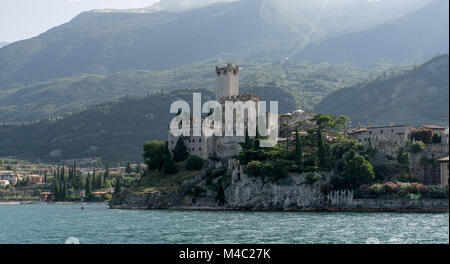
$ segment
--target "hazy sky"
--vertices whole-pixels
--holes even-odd
[[[112,8],[122,9],[131,8],[137,8],[150,6],[159,0],[0,0],[0,42],[11,42],[32,37],[44,32],[53,27],[69,21],[75,16],[81,12],[93,9]]]

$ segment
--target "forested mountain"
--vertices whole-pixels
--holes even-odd
[[[18,122],[31,121],[83,110],[88,106],[100,103],[113,101],[125,96],[145,96],[162,90],[168,92],[179,89],[192,88],[215,89],[215,64],[226,64],[222,61],[205,62],[181,66],[173,70],[150,71],[146,70],[126,70],[109,75],[93,74],[56,79],[28,84],[19,83],[8,85],[8,89],[0,90],[0,121],[7,122]],[[380,72],[382,68],[378,69],[364,69],[349,65],[333,65],[324,63],[319,65],[313,65],[292,61],[270,63],[242,62],[240,74],[241,86],[246,87],[265,85],[271,86],[274,95],[279,92],[288,92],[296,103],[295,108],[310,109],[325,96],[338,88],[355,84]]]
[[[322,64],[318,65],[296,61],[305,46],[312,43],[367,30],[400,18],[411,12],[420,12],[431,0],[362,1],[358,0],[245,0],[217,3],[185,11],[174,12],[173,10],[186,10],[173,1],[167,0],[158,5],[138,10],[95,10],[82,13],[69,22],[54,28],[34,38],[13,43],[0,49],[0,122],[24,122],[79,111],[90,105],[115,100],[124,96],[142,96],[162,90],[169,92],[177,89],[213,87],[215,77],[210,71],[218,64],[225,64],[228,60],[243,66],[242,81],[248,80],[248,84],[272,84],[274,91],[279,88],[289,92],[297,100],[297,108],[310,109],[324,96],[338,88],[360,81],[397,62],[377,64],[377,68],[364,69],[359,66]],[[218,1],[206,0],[196,3],[201,4]],[[289,63],[278,63],[284,58],[289,59]],[[316,55],[320,59],[321,50]],[[423,24],[429,24],[426,18]]]
[[[361,64],[373,64],[380,61],[403,62],[413,63],[422,61],[431,57],[438,53],[449,52],[449,0],[435,0],[426,7],[406,15],[401,18],[367,30],[356,32],[333,38],[309,45],[297,55],[296,59],[307,60],[315,63],[324,62],[342,63],[349,62]]]
[[[192,10],[180,12],[154,11],[131,12],[119,11],[94,11],[81,13],[70,22],[54,28],[34,38],[14,43],[0,50],[0,86],[13,82],[45,81],[53,78],[68,77],[81,73],[102,74],[121,71],[127,69],[144,69],[151,70],[172,68],[182,65],[214,58],[269,61],[297,53],[309,42],[370,28],[398,17],[406,12],[419,8],[430,0],[405,0],[373,2],[356,0],[321,1],[303,0],[242,0],[225,3],[218,3]]]
[[[347,114],[355,122],[382,124],[392,122],[412,124],[425,123],[448,123],[448,55],[440,56],[413,68],[406,65],[425,61],[437,53],[448,52],[448,0],[407,0],[385,1],[339,0],[245,0],[217,3],[193,9],[176,5],[175,0],[165,0],[159,5],[137,10],[95,10],[82,13],[69,22],[30,39],[16,42],[0,48],[0,156],[16,156],[27,159],[59,160],[71,158],[98,157],[111,161],[140,160],[142,143],[152,139],[166,139],[170,104],[179,97],[190,101],[193,89],[202,91],[204,98],[211,97],[215,82],[214,66],[231,62],[240,66],[241,91],[260,93],[263,100],[278,100],[281,114],[298,109],[311,110],[331,114]],[[217,0],[202,0],[203,4]],[[26,122],[22,124],[4,124]]]
[[[363,124],[369,123],[373,125],[386,125],[393,122],[400,124],[412,124],[416,125],[425,124],[438,124],[448,127],[449,117],[449,55],[445,54],[435,57],[427,62],[417,66],[410,70],[387,74],[382,75],[375,79],[358,85],[341,89],[325,97],[315,108],[317,113],[339,114],[348,115],[355,125],[358,121]]]
[[[119,162],[125,160],[141,160],[142,146],[146,141],[155,139],[167,140],[168,134],[168,124],[175,115],[169,113],[170,105],[177,100],[186,100],[192,106],[192,92],[201,92],[203,102],[214,98],[214,93],[205,89],[194,89],[192,90],[179,90],[169,93],[160,93],[140,98],[124,98],[117,102],[99,105],[55,121],[43,121],[31,124],[5,125],[0,125],[0,156],[15,156],[25,159],[35,160],[37,159],[55,161],[72,158],[89,157],[98,157],[113,162]],[[286,111],[286,109],[295,109],[296,103],[294,97],[280,89],[274,94],[270,86],[254,86],[250,88],[243,87],[244,91],[249,92],[259,93],[262,100],[280,100],[280,111]]]

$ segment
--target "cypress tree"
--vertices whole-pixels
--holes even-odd
[[[90,174],[90,172],[86,178],[85,190],[85,194],[88,199],[92,194],[92,187]]]
[[[298,130],[297,128],[295,131],[295,161],[297,165],[301,168],[303,168],[303,157],[302,147],[300,141]]]
[[[58,191],[57,195],[57,199],[60,200],[62,200],[62,195],[63,187],[61,177],[61,172],[59,166],[57,169],[58,172],[57,172],[59,183]]]
[[[121,189],[121,176],[119,176],[121,175],[117,176],[116,183],[114,190],[114,194],[116,194],[120,193]]]
[[[182,137],[180,137],[177,142],[175,147],[173,150],[173,158],[175,162],[183,161],[187,159],[189,155],[189,153]]]
[[[165,173],[167,173],[172,174],[177,172],[178,170],[171,153],[170,152],[168,146],[168,142],[166,142],[166,149],[164,157],[164,161],[163,168]]]
[[[103,181],[101,183],[102,187],[107,188],[111,188],[110,178],[109,165],[110,164],[106,163],[105,173],[104,174]]]
[[[248,127],[245,132],[245,139],[243,147],[244,150],[248,150],[251,149],[252,145],[250,137],[249,138]]]
[[[325,147],[324,139],[323,137],[322,128],[319,126],[318,125],[317,132],[317,143],[318,151],[317,149],[319,165],[323,168],[326,168],[327,166],[327,153]]]
[[[65,169],[63,165],[61,173],[61,177],[63,185],[63,187],[61,191],[61,199],[63,200],[67,200],[68,198],[68,192],[65,176],[65,171],[64,173]]]

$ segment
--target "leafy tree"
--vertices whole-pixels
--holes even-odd
[[[316,132],[315,130],[316,135],[317,155],[319,166],[323,168],[330,168],[330,163],[331,155],[329,146],[325,142],[324,138],[323,133],[329,132],[329,133],[342,131],[345,127],[346,122],[349,118],[345,116],[332,116],[324,114],[320,114],[315,116],[312,120],[316,125]]]
[[[417,154],[423,151],[425,147],[425,143],[424,143],[421,141],[418,140],[416,141],[415,142],[410,144],[410,148],[409,149],[411,153]]]
[[[189,153],[182,137],[180,137],[177,142],[175,147],[173,150],[173,157],[176,162],[184,161],[185,160],[189,157]]]
[[[432,143],[436,144],[440,144],[442,142],[442,138],[440,134],[437,131],[435,134],[434,132],[432,139]]]
[[[355,188],[374,180],[375,176],[373,168],[370,162],[361,155],[357,154],[353,151],[350,151],[347,155],[345,160],[344,167],[345,176],[348,180],[351,188]]]
[[[186,162],[186,169],[189,170],[199,170],[203,168],[203,159],[197,156],[193,155],[190,155]]]
[[[144,159],[147,164],[148,168],[149,171],[157,169],[160,170],[163,168],[163,164],[165,151],[165,143],[161,141],[159,141],[153,140],[155,141],[150,141],[145,144],[143,148],[144,148],[144,156],[143,154]]]
[[[400,164],[409,164],[410,156],[411,155],[407,152],[406,152],[404,148],[400,148],[397,155],[397,162]]]

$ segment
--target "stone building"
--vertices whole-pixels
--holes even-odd
[[[203,134],[200,136],[193,136],[194,129],[199,127],[193,127],[195,122],[191,122],[191,136],[183,136],[181,137],[187,147],[188,151],[191,155],[196,155],[206,159],[214,157],[223,158],[230,158],[241,151],[241,147],[239,143],[244,141],[244,136],[207,136]],[[253,101],[255,104],[255,111],[258,112],[258,105],[260,100],[259,95],[253,94],[239,94],[239,66],[234,66],[230,63],[225,67],[216,67],[216,101],[220,103],[222,107],[222,124],[220,124],[222,131],[222,135],[225,135],[225,102],[228,101],[235,103],[236,102],[242,102]],[[179,138],[172,135],[169,130],[169,135],[168,139],[169,149],[173,150]],[[244,120],[244,127],[248,127],[248,117],[246,113]],[[234,115],[233,122],[234,133],[235,135],[236,124],[236,120]],[[205,117],[204,115],[198,123],[201,124]]]
[[[366,147],[371,146],[375,148],[381,143],[387,141],[395,142],[397,144],[405,144],[409,140],[411,131],[413,130],[413,126],[399,125],[391,125],[393,126],[371,127],[372,126],[364,127],[360,127],[356,129],[351,130],[347,130],[346,135],[351,138],[355,139],[361,143]]]
[[[410,140],[410,135],[413,130],[413,126],[401,125],[390,125],[392,126],[370,127],[372,126],[363,127],[359,126],[359,127],[346,130],[345,135],[350,138],[352,138],[363,144],[365,149],[372,148],[378,150],[376,160],[381,161],[385,160],[387,156],[392,159],[396,157],[400,149],[405,147],[407,142]]]

